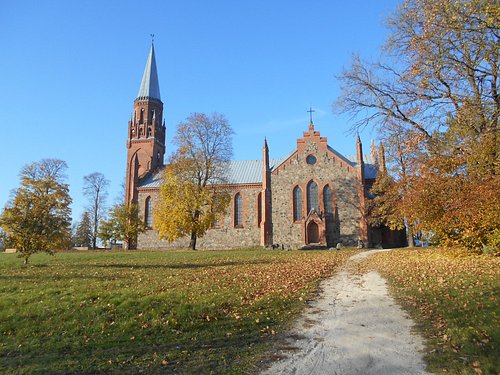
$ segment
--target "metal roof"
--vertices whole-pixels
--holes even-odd
[[[142,79],[140,88],[138,94],[138,98],[142,99],[145,98],[150,98],[154,99],[161,100],[157,70],[155,58],[154,47],[152,43]]]
[[[350,156],[346,157],[345,156],[341,154],[330,146],[328,146],[328,150],[333,153],[342,160],[347,163],[353,166],[355,166],[356,162],[356,156],[353,161]]]
[[[370,164],[366,164],[365,162],[364,167],[364,173],[365,179],[375,179],[377,175],[378,171],[378,167],[376,165]]]
[[[262,160],[231,160],[227,166],[227,178],[229,184],[243,184],[262,183]],[[149,175],[139,183],[139,187],[144,188],[159,188],[161,184],[162,173],[163,169],[159,169],[154,173]],[[370,155],[364,155],[364,173],[366,179],[375,179],[378,169],[374,164]],[[328,149],[346,162],[355,167],[357,166],[356,160],[356,156],[351,156],[345,157],[330,147]],[[270,169],[273,170],[288,158],[292,154],[288,154],[286,157],[279,159],[270,159]]]
[[[229,163],[228,174],[228,180],[230,184],[261,183],[262,181],[262,160],[234,160]],[[281,163],[284,159],[270,159],[270,169],[272,170]]]
[[[163,168],[159,169],[158,169],[153,173],[148,175],[143,179],[139,181],[138,187],[143,188],[160,188],[161,184]]]
[[[231,184],[243,184],[262,183],[262,160],[233,160],[228,163],[227,175],[228,183]],[[159,188],[161,184],[162,173],[162,169],[152,174],[149,175],[139,183],[139,187],[144,188]],[[270,168],[273,169],[281,163],[284,159],[270,159]]]
[[[262,182],[262,160],[232,160],[228,166],[228,182],[232,184],[258,183]]]
[[[364,171],[365,179],[375,179],[378,172],[378,168],[375,164],[375,162],[371,154],[365,154],[363,155],[364,167]],[[351,155],[347,156],[347,158],[352,165],[356,167],[357,165],[357,156],[355,155]]]

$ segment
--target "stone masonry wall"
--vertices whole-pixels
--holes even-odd
[[[287,248],[297,248],[305,245],[305,231],[304,222],[307,215],[307,184],[313,179],[318,186],[318,199],[320,211],[324,212],[323,199],[323,189],[328,183],[333,191],[334,201],[337,205],[338,211],[338,221],[335,225],[340,226],[340,234],[337,227],[334,236],[334,243],[340,242],[344,245],[355,245],[359,235],[359,222],[360,216],[357,189],[358,182],[355,169],[351,167],[346,167],[344,163],[339,162],[330,151],[320,152],[313,143],[302,154],[296,153],[272,174],[272,206],[273,228],[273,244],[283,244]],[[293,188],[298,185],[302,189],[303,211],[303,219],[299,222],[293,222]],[[307,155],[315,155],[316,163],[312,165],[306,163]]]
[[[209,229],[203,237],[197,239],[197,249],[221,249],[251,247],[259,246],[260,240],[260,229],[257,222],[257,199],[258,195],[261,190],[260,186],[245,186],[232,190],[232,199],[226,213],[220,220],[220,224],[217,228]],[[176,241],[172,242],[165,241],[158,238],[158,234],[153,228],[138,236],[138,249],[185,249],[189,248],[190,238],[187,236]],[[243,226],[240,228],[235,228],[234,223],[233,211],[234,205],[234,197],[238,192],[242,195],[243,201]],[[153,206],[153,211],[158,198],[158,190],[139,191],[138,203],[140,208],[140,212],[144,215],[145,205],[145,201],[148,196],[152,196]]]
[[[336,222],[326,225],[328,245],[334,246],[338,243],[345,245],[355,245],[359,237],[360,225],[360,210],[359,206],[357,169],[329,149],[326,143],[326,138],[321,138],[312,126],[309,133],[304,133],[304,138],[298,140],[296,152],[287,160],[273,171],[271,177],[271,211],[272,217],[271,242],[289,248],[300,248],[306,244],[305,223],[307,216],[307,184],[313,179],[318,186],[319,216],[325,212],[323,196],[324,186],[329,185],[333,193],[332,207],[336,207]],[[225,215],[221,218],[219,227],[208,230],[206,234],[197,240],[197,249],[219,249],[253,247],[260,245],[260,230],[257,220],[257,200],[262,188],[259,184],[234,186],[232,193],[233,197]],[[189,247],[189,238],[185,237],[171,243],[159,239],[156,231],[152,228],[138,237],[138,249],[184,249]],[[299,185],[302,191],[302,220],[293,222],[293,188]],[[234,226],[234,197],[239,192],[243,197],[243,225],[239,229]],[[140,212],[144,215],[146,198],[150,195],[153,201],[153,211],[158,198],[158,189],[139,190],[138,201]],[[315,156],[315,163],[306,163],[307,156]]]

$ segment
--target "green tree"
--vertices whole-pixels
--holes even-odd
[[[183,122],[178,125],[174,141],[178,148],[176,153],[171,156],[169,165],[166,169],[157,207],[154,211],[154,224],[159,233],[160,237],[172,241],[186,235],[190,235],[190,248],[195,250],[197,238],[203,236],[214,222],[216,217],[225,211],[229,202],[229,195],[222,187],[227,181],[227,164],[232,158],[232,140],[233,130],[223,115],[215,113],[210,116],[198,113],[193,113]]]
[[[103,241],[106,244],[113,240],[125,241],[126,248],[131,249],[135,249],[137,244],[137,239],[138,235],[146,230],[146,227],[143,221],[139,215],[139,210],[138,205],[122,203],[123,204],[117,204],[111,208],[108,219],[102,222],[98,235]]]
[[[116,223],[110,219],[106,219],[101,222],[101,224],[99,228],[98,236],[101,240],[102,241],[105,248],[107,248],[111,243],[116,241],[117,240],[118,232],[116,228]]]
[[[84,177],[84,185],[83,190],[84,194],[89,200],[88,210],[90,214],[91,226],[91,232],[92,240],[91,247],[96,250],[97,244],[98,232],[100,223],[104,216],[107,196],[107,188],[109,185],[109,180],[106,179],[102,173],[96,172]]]
[[[481,246],[499,224],[494,213],[500,210],[497,199],[477,200],[471,204],[460,204],[477,198],[483,185],[494,191],[493,197],[500,195],[500,187],[498,178],[500,145],[498,141],[500,106],[500,63],[498,46],[500,42],[500,7],[494,2],[483,0],[405,0],[388,21],[391,32],[386,48],[384,61],[369,63],[356,56],[351,67],[341,74],[342,94],[336,104],[341,111],[349,112],[359,118],[352,130],[371,125],[379,131],[389,147],[397,147],[400,142],[398,135],[404,134],[406,143],[401,149],[410,167],[403,173],[393,174],[395,184],[405,205],[399,206],[401,216],[411,216],[421,229],[439,232],[446,243],[460,244],[471,248]],[[465,226],[464,217],[475,220],[480,217],[487,218],[481,225]],[[434,207],[439,207],[446,212],[447,220],[443,222]],[[397,158],[388,157],[388,163],[397,164]],[[423,210],[420,202],[426,202],[427,206]],[[480,216],[477,211],[478,206],[483,208]]]
[[[23,167],[20,173],[21,179],[21,185],[15,192],[13,198],[9,201],[0,217],[0,225],[6,233],[10,243],[16,247],[25,264],[27,264],[30,256],[40,250],[52,254],[55,249],[67,248],[70,242],[71,211],[70,206],[71,202],[68,185],[64,182],[67,166],[64,161],[55,159],[45,159]]]
[[[76,226],[74,232],[72,241],[73,241],[74,246],[92,248],[92,242],[93,238],[92,233],[92,225],[89,212],[85,211],[82,215],[81,219]]]

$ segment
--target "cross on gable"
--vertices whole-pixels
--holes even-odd
[[[310,123],[313,123],[312,114],[312,113],[316,111],[311,109],[313,108],[310,106],[310,109],[307,111],[310,115]]]

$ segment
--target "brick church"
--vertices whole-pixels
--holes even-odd
[[[226,166],[232,199],[225,215],[196,242],[199,249],[216,249],[278,245],[283,248],[292,249],[308,246],[335,246],[339,243],[345,246],[354,246],[361,240],[365,246],[381,245],[386,247],[405,246],[404,232],[391,231],[387,227],[370,228],[364,217],[368,192],[376,176],[377,167],[364,159],[361,141],[357,138],[355,158],[345,157],[328,145],[326,137],[322,137],[316,129],[311,118],[293,152],[279,159],[270,159],[268,143],[264,140],[261,160],[233,160]],[[137,203],[148,230],[138,237],[138,249],[170,249],[189,248],[189,237],[171,243],[160,239],[154,229],[153,210],[158,199],[164,163],[166,126],[163,117],[163,104],[161,100],[154,49],[152,44],[138,94],[134,102],[134,112],[128,124],[127,146],[126,201]]]

